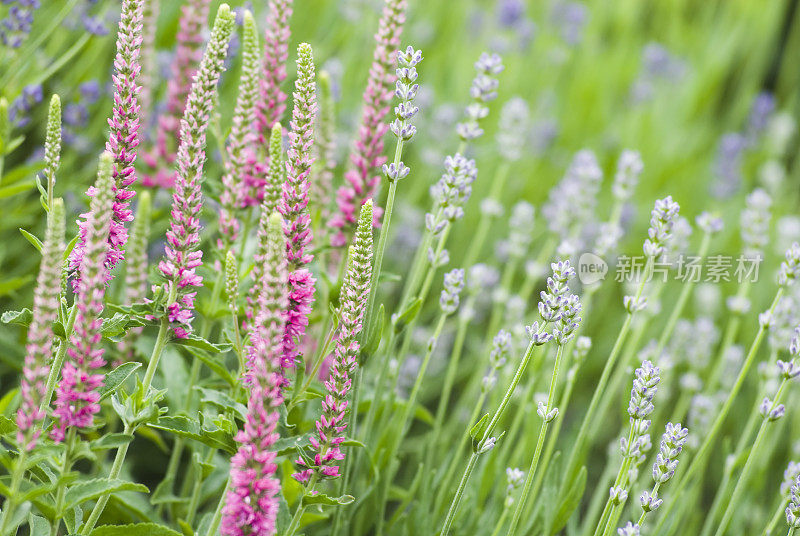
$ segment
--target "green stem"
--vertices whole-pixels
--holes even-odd
[[[60,522],[63,517],[63,512],[66,493],[66,485],[62,482],[57,485],[56,497],[54,515],[51,526],[51,536],[57,536]],[[72,465],[72,454],[74,447],[76,436],[76,429],[73,427],[68,429],[65,443],[65,447],[61,475],[63,477],[69,473]]]
[[[745,464],[735,486],[729,502],[714,536],[722,536],[726,531],[733,515],[739,505],[740,500],[745,486],[748,482],[756,456],[762,445],[770,421],[765,415],[753,444],[747,456]],[[789,380],[784,378],[779,387],[773,402],[769,410],[770,413],[778,407],[782,400],[785,388]]]
[[[303,495],[301,495],[301,503],[298,507],[284,535],[285,536],[293,536],[298,529],[301,521],[301,519],[307,508],[307,506],[302,504],[302,496],[313,492],[318,479],[316,471],[311,477],[304,491]]]
[[[510,509],[509,507],[504,505],[504,507],[500,517],[492,533],[492,536],[498,536],[508,516]]]
[[[470,247],[468,248],[462,264],[465,269],[471,267],[476,261],[481,253],[490,229],[491,223],[494,216],[488,213],[482,212],[477,228],[477,233],[474,238],[470,241]],[[486,199],[490,199],[499,202],[507,179],[508,178],[511,166],[509,162],[505,161],[497,168],[494,179],[491,185],[490,191]]]
[[[287,407],[287,413],[295,407],[302,394],[308,390],[313,380],[318,377],[321,368],[324,362],[325,357],[329,354],[330,348],[334,340],[335,330],[333,326],[331,326],[318,354],[310,374],[308,374],[304,382],[298,391],[293,396]]]
[[[226,499],[230,485],[230,476],[226,482],[226,485],[221,495],[211,521],[207,530],[204,536],[215,536],[218,532],[219,526],[221,522],[222,515],[222,511],[226,501]]]
[[[532,461],[527,474],[523,489],[518,502],[507,534],[511,536],[515,534],[525,508],[528,497],[530,493],[539,460],[543,447],[549,423],[545,415],[542,422],[536,447]],[[551,411],[554,406],[556,389],[563,351],[563,344],[558,344],[553,372],[548,395],[546,411]],[[542,470],[543,472],[547,469],[543,466]]]
[[[14,512],[17,506],[16,498],[18,494],[23,478],[25,471],[25,464],[27,456],[27,451],[23,445],[15,462],[10,489],[10,493],[5,502],[2,513],[2,524],[0,524],[0,535],[6,536],[10,528],[8,524],[12,521]]]
[[[730,411],[736,397],[743,386],[747,375],[755,359],[766,332],[766,328],[761,324],[735,382],[703,441],[687,470],[674,486],[674,495],[679,498],[689,482],[703,466],[706,458]],[[665,512],[661,515],[659,523],[654,531],[655,534],[660,534],[664,524],[670,519],[670,513],[678,501],[671,501],[666,508]],[[771,317],[785,291],[784,287],[780,286],[767,313]]]
[[[593,425],[600,404],[600,400],[606,393],[606,387],[617,360],[626,340],[635,313],[633,309],[628,313],[610,354],[605,364],[599,380],[594,391],[587,411],[582,422],[567,463],[562,486],[571,481],[572,476],[582,453],[589,429]],[[638,302],[642,296],[645,284],[652,273],[654,261],[653,257],[648,257],[644,275],[639,285],[633,301]]]
[[[448,534],[456,513],[459,507],[466,484],[476,464],[478,453],[473,452],[469,459],[467,467],[465,470],[450,506],[441,531],[441,536],[447,536]]]
[[[61,373],[66,356],[66,352],[73,329],[77,313],[77,307],[73,305],[65,326],[65,337],[59,346],[56,356],[52,364],[50,369],[46,386],[46,390],[40,405],[40,411],[45,414],[50,405],[55,388]],[[43,420],[42,425],[46,425]]]

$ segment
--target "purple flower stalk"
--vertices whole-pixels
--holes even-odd
[[[270,536],[275,534],[280,482],[275,476],[277,467],[275,461],[276,453],[270,450],[277,439],[276,427],[279,417],[277,409],[282,403],[281,386],[283,382],[280,363],[283,350],[284,312],[288,305],[287,292],[287,267],[281,217],[275,212],[269,218],[266,246],[265,271],[258,282],[259,292],[257,319],[252,329],[247,361],[245,384],[249,390],[245,427],[237,434],[236,439],[241,445],[231,460],[231,484],[222,513],[221,534],[228,536]]]
[[[357,338],[361,331],[364,310],[370,292],[372,249],[372,201],[368,200],[360,209],[359,222],[349,253],[348,265],[342,286],[339,330],[337,336],[330,376],[325,383],[327,393],[322,403],[322,414],[316,422],[316,436],[312,435],[310,441],[314,454],[312,459],[302,455],[295,463],[305,468],[292,476],[304,483],[316,473],[318,478],[333,478],[339,476],[339,467],[337,463],[346,457],[339,447],[345,438],[344,434],[346,427],[345,416],[348,405],[347,397],[351,387],[351,375],[358,366],[357,359],[360,348]],[[455,296],[456,307],[459,299]]]
[[[218,80],[223,69],[228,44],[234,24],[234,16],[227,4],[222,4],[218,11],[211,37],[190,93],[181,127],[181,140],[178,152],[176,181],[171,211],[171,221],[165,248],[165,258],[159,264],[160,271],[168,281],[172,301],[166,305],[169,319],[174,326],[174,334],[180,338],[186,337],[191,329],[192,313],[196,292],[190,292],[191,287],[202,286],[202,277],[195,271],[202,263],[202,251],[198,250],[200,225],[199,217],[202,206],[201,181],[205,159],[206,135]]]
[[[40,407],[45,394],[50,365],[54,355],[53,348],[54,335],[52,327],[58,316],[63,258],[65,229],[64,205],[61,199],[54,199],[50,209],[46,234],[42,250],[42,258],[34,298],[32,320],[28,332],[28,340],[21,384],[21,402],[16,421],[18,427],[17,440],[20,447],[28,451],[33,450],[41,433],[39,426],[46,414]]]
[[[407,0],[386,0],[378,31],[375,36],[376,44],[367,85],[363,97],[364,105],[358,138],[350,158],[353,167],[344,174],[348,184],[340,188],[337,193],[338,214],[334,215],[330,225],[340,230],[332,237],[331,244],[339,248],[346,244],[348,234],[352,232],[356,225],[356,214],[358,207],[364,203],[366,199],[374,197],[380,180],[380,174],[375,172],[385,163],[383,137],[390,126],[383,121],[389,111],[396,77],[394,69],[395,53],[399,46],[406,15]],[[380,218],[382,211],[379,207],[375,207],[372,214],[376,221]]]
[[[115,199],[110,229],[108,237],[109,246],[106,262],[108,270],[104,273],[108,281],[111,277],[111,271],[124,257],[123,249],[127,241],[128,235],[125,225],[133,219],[129,206],[130,199],[136,194],[128,188],[136,179],[134,164],[138,145],[139,111],[137,78],[140,72],[139,57],[142,38],[142,20],[144,0],[124,0],[117,39],[117,52],[115,60],[115,74],[113,78],[115,85],[113,116],[109,119],[110,133],[105,150],[114,156],[113,189]],[[70,259],[70,267],[78,275],[72,284],[76,289],[82,275],[78,270],[81,264],[88,238],[88,214],[84,214],[80,223],[80,241],[75,248]],[[90,197],[96,194],[91,187],[87,193]]]
[[[150,0],[145,3],[143,14],[143,28],[141,50],[140,94],[139,92],[140,117],[144,117],[144,121],[147,131],[153,124],[152,118],[153,106],[153,91],[157,86],[157,70],[156,46],[155,44],[158,18],[160,10],[160,0]]]
[[[261,214],[258,231],[259,242],[254,258],[254,265],[251,274],[253,284],[248,292],[246,310],[245,308],[246,323],[253,320],[257,306],[259,287],[258,283],[265,269],[267,247],[268,225],[270,215],[277,210],[281,199],[282,190],[286,175],[286,168],[282,145],[282,128],[279,122],[273,125],[270,141],[270,162],[264,196],[261,207]]]
[[[272,127],[281,120],[286,108],[287,95],[282,91],[281,86],[287,76],[286,63],[288,56],[288,43],[291,33],[289,21],[293,11],[292,6],[294,0],[269,0],[267,10],[264,54],[262,64],[262,75],[259,89],[260,97],[257,102],[256,121],[256,130],[260,137],[260,143],[266,145],[270,138]]]
[[[202,56],[203,34],[210,8],[211,0],[190,0],[182,7],[177,38],[176,54],[171,67],[171,75],[167,83],[166,113],[158,118],[158,131],[155,153],[144,155],[148,165],[156,169],[155,176],[145,177],[143,182],[147,186],[173,187],[175,179],[173,171],[162,168],[162,161],[169,167],[176,159],[175,147],[180,145],[180,135],[186,103]]]
[[[290,145],[288,150],[287,177],[283,187],[281,204],[278,209],[284,218],[284,230],[289,268],[289,285],[290,289],[282,367],[293,367],[299,354],[299,345],[305,333],[313,299],[315,280],[306,266],[313,258],[306,250],[312,239],[308,209],[309,191],[308,175],[313,161],[313,129],[316,111],[314,66],[311,46],[304,43],[299,46],[297,63],[298,77],[295,85],[293,114],[289,136]]]
[[[256,25],[251,13],[246,11],[244,17],[244,34],[243,61],[238,97],[233,117],[231,131],[227,144],[228,157],[225,162],[225,173],[222,179],[224,189],[220,199],[221,208],[220,215],[220,228],[221,238],[219,246],[222,251],[228,250],[238,237],[240,226],[235,213],[242,205],[243,185],[238,182],[245,174],[248,164],[248,152],[255,143],[255,132],[252,126],[255,118],[259,73],[258,39]]]
[[[101,157],[89,214],[87,219],[85,248],[80,267],[81,277],[77,285],[75,303],[77,313],[67,352],[69,358],[62,368],[62,378],[56,390],[55,408],[53,414],[56,420],[51,436],[57,442],[63,441],[68,427],[83,429],[93,426],[93,416],[100,411],[98,389],[102,384],[104,375],[95,373],[104,364],[101,328],[108,268],[107,257],[109,253],[108,237],[112,223],[114,198],[112,170],[114,158],[111,153],[105,152]]]

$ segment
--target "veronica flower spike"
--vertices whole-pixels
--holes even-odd
[[[361,122],[358,131],[358,137],[350,157],[351,168],[345,174],[346,184],[337,191],[336,201],[338,206],[338,212],[330,223],[339,230],[331,239],[332,246],[341,247],[346,244],[348,235],[355,229],[357,208],[369,198],[373,198],[379,185],[380,175],[374,174],[386,160],[382,155],[384,148],[383,137],[389,127],[384,121],[393,94],[391,88],[395,81],[393,70],[395,58],[394,54],[399,45],[406,18],[407,0],[385,0],[378,31],[375,35],[376,44],[367,84],[363,97],[364,103]],[[377,223],[382,213],[378,207],[374,207],[373,214]]]
[[[202,286],[202,277],[195,271],[202,263],[202,253],[199,249],[200,213],[202,206],[201,182],[205,160],[206,136],[218,81],[224,68],[223,64],[234,23],[234,17],[227,4],[222,4],[217,15],[211,37],[187,101],[184,118],[181,125],[180,145],[178,150],[176,184],[172,199],[171,218],[165,248],[165,258],[159,263],[159,270],[167,281],[166,292],[168,298],[166,306],[168,318],[176,338],[186,337],[190,331],[196,292],[190,289]]]
[[[340,322],[334,352],[334,360],[330,376],[325,382],[327,394],[322,403],[322,414],[316,422],[316,436],[311,436],[312,457],[304,454],[295,462],[304,469],[294,475],[297,480],[307,483],[313,476],[317,480],[340,476],[338,462],[344,459],[344,454],[338,447],[345,438],[344,434],[346,427],[345,416],[348,405],[347,397],[352,383],[352,375],[358,367],[357,359],[360,349],[357,337],[362,328],[364,311],[370,289],[372,250],[372,204],[369,199],[362,207],[355,236],[349,251],[347,270],[344,277],[339,308]]]
[[[228,536],[273,536],[279,504],[277,495],[280,490],[280,483],[276,476],[276,454],[273,447],[278,437],[276,430],[279,418],[278,408],[282,403],[281,387],[282,383],[281,358],[283,352],[284,312],[288,304],[287,267],[281,217],[276,212],[269,216],[265,250],[265,271],[258,282],[259,289],[258,308],[248,347],[245,377],[245,385],[248,391],[247,414],[244,427],[235,437],[239,445],[237,452],[231,459],[230,484],[222,511],[221,534]]]
[[[308,207],[309,195],[308,177],[313,160],[313,128],[316,111],[315,88],[315,73],[311,46],[304,43],[299,46],[297,62],[298,76],[295,85],[292,127],[289,136],[288,160],[286,165],[287,175],[283,188],[279,211],[283,215],[289,270],[290,300],[287,316],[283,363],[284,368],[294,367],[299,354],[299,345],[304,336],[312,306],[315,280],[306,266],[313,258],[307,249],[312,239]]]
[[[106,259],[107,269],[105,277],[111,279],[111,270],[123,259],[124,249],[128,236],[126,224],[134,218],[128,206],[135,193],[128,188],[136,181],[134,164],[136,159],[139,142],[139,117],[140,107],[138,102],[139,86],[137,81],[141,70],[139,59],[142,40],[142,23],[144,0],[124,0],[117,38],[114,81],[115,86],[113,115],[108,121],[110,132],[105,149],[114,156],[114,194],[113,215],[108,239],[109,249]],[[79,270],[86,242],[88,220],[84,220],[80,225],[81,240],[72,253],[70,265],[77,276],[72,283],[76,289],[81,277]],[[95,192],[91,187],[87,194],[91,197]]]

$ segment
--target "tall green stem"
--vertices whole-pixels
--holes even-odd
[[[25,465],[27,457],[27,452],[23,446],[20,451],[18,456],[15,461],[10,489],[10,493],[5,502],[2,513],[2,522],[0,525],[0,535],[6,536],[10,528],[8,524],[12,521],[17,504],[17,498],[25,471]]]

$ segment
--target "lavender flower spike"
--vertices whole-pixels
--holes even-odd
[[[16,420],[18,428],[17,439],[20,447],[29,451],[34,448],[41,432],[38,425],[44,418],[46,414],[39,408],[44,396],[51,363],[54,354],[52,345],[54,340],[52,326],[57,318],[61,286],[60,282],[63,260],[65,227],[64,202],[60,198],[54,200],[50,209],[46,234],[42,250],[42,258],[34,298],[32,320],[28,330],[28,340],[21,384],[21,403]]]
[[[339,466],[335,463],[345,458],[339,447],[344,438],[346,423],[344,418],[348,405],[347,396],[351,386],[351,375],[357,367],[357,358],[360,348],[357,338],[361,330],[364,311],[369,294],[372,269],[372,201],[368,200],[361,208],[358,226],[349,253],[348,265],[342,286],[339,329],[334,352],[334,360],[330,376],[325,383],[327,394],[322,403],[323,413],[316,422],[317,436],[312,435],[310,441],[314,452],[313,463],[311,458],[301,455],[296,464],[306,468],[292,476],[302,482],[308,481],[315,472],[319,478],[331,478],[339,476]]]
[[[174,334],[180,338],[187,337],[193,316],[192,310],[196,293],[188,290],[202,285],[202,277],[194,271],[202,264],[202,251],[198,251],[200,226],[199,217],[202,205],[201,180],[205,158],[206,135],[218,80],[224,68],[223,63],[234,24],[234,16],[227,4],[222,4],[219,9],[208,45],[190,93],[181,127],[181,141],[178,151],[177,174],[172,204],[170,228],[167,232],[167,242],[165,246],[165,258],[159,263],[159,269],[168,282],[168,290],[173,299],[167,306],[169,320],[174,326]]]
[[[791,486],[790,491],[790,500],[785,512],[787,523],[791,530],[800,528],[800,475],[798,475]]]
[[[53,412],[56,422],[51,434],[56,443],[63,441],[68,427],[83,429],[93,426],[93,416],[100,411],[98,388],[102,385],[103,375],[95,373],[104,364],[101,329],[103,321],[100,317],[104,308],[104,300],[108,269],[106,259],[109,253],[108,237],[112,221],[114,198],[112,171],[113,167],[113,157],[108,151],[101,156],[90,212],[87,219],[85,249],[80,268],[81,278],[77,287],[75,302],[77,313],[67,352],[69,358],[63,367],[61,380],[56,390],[55,408]]]
[[[222,513],[221,534],[228,536],[270,536],[275,534],[280,483],[276,476],[275,452],[270,450],[278,438],[276,428],[279,416],[277,409],[282,403],[281,387],[282,383],[280,363],[283,350],[284,312],[287,306],[287,268],[281,216],[274,212],[269,218],[266,242],[265,271],[258,283],[259,293],[257,318],[252,330],[248,352],[245,384],[249,390],[245,425],[235,438],[241,445],[231,460],[231,484]]]
[[[664,247],[672,235],[672,229],[680,208],[678,204],[673,201],[671,196],[667,196],[666,198],[657,200],[651,214],[650,226],[648,230],[648,238],[645,242],[643,248],[645,255],[656,259],[660,257],[664,251]]]
[[[337,193],[337,203],[339,211],[334,217],[330,224],[340,230],[332,238],[332,245],[339,247],[346,245],[347,234],[351,233],[356,224],[356,209],[369,198],[374,198],[381,176],[375,172],[385,163],[383,137],[389,127],[384,121],[387,114],[393,93],[392,88],[395,82],[394,64],[395,56],[394,52],[398,49],[406,16],[407,0],[385,0],[383,11],[375,37],[376,43],[366,89],[363,95],[364,105],[358,137],[353,151],[350,156],[352,167],[345,174],[346,185],[340,188]],[[383,212],[376,206],[373,211],[373,217],[378,220]]]
[[[245,328],[248,327],[246,323],[252,321],[256,313],[259,288],[258,284],[265,269],[269,216],[277,210],[281,199],[283,185],[286,179],[286,167],[282,144],[282,126],[277,122],[272,129],[270,140],[270,164],[267,176],[264,198],[261,205],[261,216],[259,222],[258,234],[259,240],[254,259],[254,264],[251,274],[253,284],[248,293],[245,313],[246,317]]]
[[[255,119],[259,74],[258,36],[255,22],[250,11],[246,11],[244,17],[244,37],[242,74],[240,79],[239,92],[232,121],[231,133],[227,142],[228,157],[225,162],[225,173],[222,179],[224,189],[220,199],[221,209],[220,214],[221,250],[227,251],[238,237],[240,225],[235,213],[242,205],[243,184],[239,183],[248,165],[247,152],[255,142],[255,132],[252,125]]]
[[[288,310],[284,343],[283,367],[293,367],[299,354],[299,344],[305,333],[313,299],[315,279],[306,267],[313,257],[306,249],[312,239],[308,207],[309,193],[308,175],[313,161],[313,129],[316,110],[314,65],[311,46],[304,42],[299,46],[297,63],[298,77],[295,84],[293,117],[291,123],[292,129],[289,135],[290,144],[288,152],[287,177],[283,187],[282,198],[279,210],[284,218],[284,229],[289,267],[290,304]]]
[[[483,53],[475,64],[476,76],[473,80],[470,93],[473,102],[466,107],[466,120],[456,126],[456,131],[463,142],[476,139],[482,135],[483,131],[479,125],[481,120],[487,116],[489,111],[487,104],[497,97],[497,88],[499,84],[496,76],[504,70],[500,56],[496,54]]]
[[[116,43],[115,72],[113,79],[115,84],[113,115],[108,121],[110,132],[105,149],[114,156],[114,192],[113,215],[108,238],[109,248],[106,263],[108,269],[104,275],[109,281],[111,277],[111,271],[123,258],[128,235],[125,225],[133,219],[129,206],[129,201],[134,195],[134,191],[127,188],[136,180],[134,165],[138,145],[139,111],[138,96],[140,89],[136,82],[140,72],[139,56],[142,39],[142,21],[144,0],[124,0]],[[87,242],[88,222],[88,214],[83,214],[84,221],[80,223],[80,241],[73,251],[70,261],[70,268],[77,271],[81,264]],[[82,275],[76,272],[78,277],[72,282],[75,289]],[[90,197],[96,194],[91,187],[87,193]]]
[[[288,43],[291,33],[288,21],[292,14],[292,8],[293,0],[270,0],[267,10],[264,55],[262,65],[263,74],[260,80],[260,97],[257,102],[256,129],[260,138],[260,143],[266,144],[270,138],[271,130],[276,123],[281,120],[286,107],[285,102],[287,97],[280,87],[287,75],[286,70],[286,63],[288,56]]]

